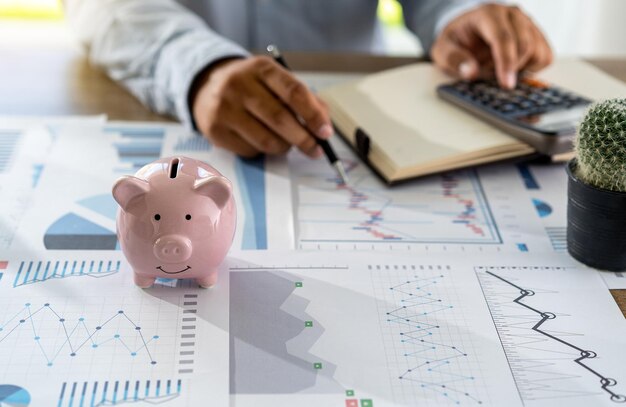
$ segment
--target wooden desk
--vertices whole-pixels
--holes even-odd
[[[106,113],[110,120],[170,121],[173,119],[150,112],[131,95],[111,80],[102,72],[90,66],[79,52],[66,49],[39,49],[31,47],[20,49],[0,47],[0,115],[81,115]],[[286,57],[294,70],[348,72],[373,72],[419,61],[414,58],[398,58],[363,55],[350,55],[286,53]],[[589,61],[606,72],[626,82],[626,60],[608,59],[594,59]],[[611,290],[612,295],[626,317],[626,290]]]

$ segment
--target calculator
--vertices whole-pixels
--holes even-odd
[[[589,105],[592,101],[568,91],[529,77],[524,77],[519,79],[516,89],[508,90],[500,88],[495,80],[460,81],[437,87],[439,97],[464,109],[532,146],[540,153],[551,156],[571,152],[577,125],[584,115]]]

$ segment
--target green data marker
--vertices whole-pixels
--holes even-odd
[[[305,321],[305,327],[312,327],[313,325],[313,321]]]
[[[354,390],[346,390],[346,397],[353,397],[355,393],[354,394]]]
[[[316,362],[318,363],[314,363],[314,368],[320,370],[318,369],[322,369],[322,363]]]
[[[361,407],[373,407],[373,401],[370,399],[361,399]]]
[[[301,287],[303,286],[302,282],[295,282],[295,287]]]

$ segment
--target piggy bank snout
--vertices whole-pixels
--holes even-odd
[[[156,257],[164,263],[178,263],[186,261],[191,257],[192,251],[192,242],[186,237],[178,235],[167,235],[159,238],[155,241],[153,250]]]

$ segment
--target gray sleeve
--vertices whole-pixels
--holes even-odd
[[[150,108],[159,113],[172,115],[190,126],[191,120],[188,104],[188,93],[195,76],[213,62],[230,56],[248,56],[247,51],[240,46],[216,34],[197,16],[172,0],[65,0],[66,16],[71,27],[86,50],[91,63],[104,69],[110,77],[119,82]]]
[[[443,28],[451,21],[458,16],[487,1],[481,0],[399,0],[403,8],[404,17],[407,27],[418,36],[425,52],[429,54],[432,46],[436,38]]]

